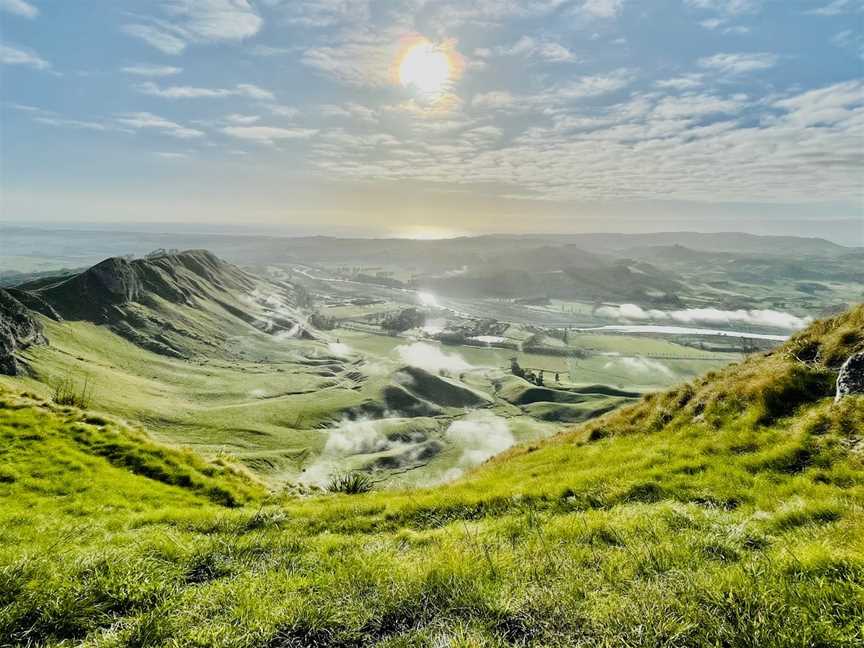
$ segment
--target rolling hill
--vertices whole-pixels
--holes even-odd
[[[864,638],[864,395],[833,399],[837,369],[849,355],[864,350],[863,306],[815,324],[779,348],[636,403],[545,441],[515,447],[449,485],[426,489],[346,495],[296,491],[272,493],[225,457],[210,461],[156,444],[120,420],[4,390],[0,404],[0,643],[9,645],[158,646],[718,646],[859,646]]]

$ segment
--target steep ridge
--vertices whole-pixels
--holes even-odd
[[[273,334],[291,331],[298,336],[304,334],[292,287],[282,282],[278,284],[256,277],[204,250],[192,250],[184,252],[150,255],[143,259],[109,258],[83,272],[54,282],[45,281],[13,291],[19,301],[47,317],[75,321],[87,321],[106,326],[119,335],[148,350],[172,357],[188,358],[202,352],[211,353],[224,350],[226,341],[232,333],[248,326]]]

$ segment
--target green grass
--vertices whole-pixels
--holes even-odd
[[[515,448],[448,486],[410,491],[376,491],[353,495],[290,492],[266,495],[240,471],[159,446],[126,427],[83,412],[5,394],[0,407],[0,644],[115,646],[839,646],[860,646],[864,640],[864,396],[832,404],[832,361],[862,346],[863,306],[850,314],[812,329],[773,354],[753,358],[688,386],[662,393],[546,441]],[[814,361],[802,362],[789,352],[806,343],[818,346]],[[232,494],[233,502],[212,496],[216,485]]]

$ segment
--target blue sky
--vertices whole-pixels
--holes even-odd
[[[693,229],[759,229],[760,223],[862,218],[862,159],[864,127],[862,0],[150,0],[0,0],[2,98],[1,219],[11,221],[258,223],[333,231],[429,235],[472,232],[650,228],[673,221]],[[446,54],[451,64],[448,82],[430,97],[399,81],[400,58],[417,41]]]

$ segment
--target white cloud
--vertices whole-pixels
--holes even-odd
[[[166,135],[181,139],[193,139],[205,136],[202,131],[186,127],[148,112],[138,112],[136,113],[127,113],[121,114],[116,117],[116,121],[123,125],[136,130],[145,129],[150,129],[158,131]]]
[[[679,90],[691,90],[703,86],[703,74],[687,74],[681,76],[656,82],[657,87],[664,88],[669,88]]]
[[[622,12],[624,5],[624,0],[583,0],[578,8],[581,13],[596,18],[613,18],[617,16]]]
[[[840,48],[853,53],[864,60],[864,35],[859,31],[848,29],[837,33],[831,40],[832,44]]]
[[[540,59],[547,62],[557,63],[568,62],[575,62],[578,58],[568,49],[555,41],[539,40],[528,36],[524,36],[511,46],[503,46],[497,47],[492,50],[476,50],[474,54],[482,58],[487,58],[491,56],[522,56]]]
[[[506,131],[495,147],[462,137],[462,131],[483,125],[462,117],[418,121],[411,137],[400,137],[400,146],[373,151],[367,139],[344,135],[337,146],[315,148],[315,164],[323,173],[355,179],[431,182],[470,192],[472,186],[499,185],[501,195],[534,200],[564,201],[677,200],[704,202],[784,202],[860,201],[861,135],[864,130],[863,82],[852,81],[770,100],[738,94],[692,94],[636,93],[616,103],[584,102],[550,89],[539,94],[514,97],[507,111],[531,111],[531,123],[520,130],[505,122],[491,124]]]
[[[496,109],[510,107],[516,100],[510,92],[506,91],[489,91],[491,92],[482,93],[474,96],[472,100],[471,105],[477,108],[490,109]]]
[[[47,125],[61,127],[68,127],[81,130],[104,131],[112,130],[105,124],[98,122],[63,118],[46,116],[39,116],[34,118],[34,121]]]
[[[684,324],[703,324],[726,325],[742,324],[790,330],[802,329],[812,322],[812,317],[801,318],[788,313],[772,310],[738,310],[732,311],[713,308],[705,308],[668,311],[653,309],[646,310],[634,304],[623,304],[617,307],[607,306],[596,309],[596,315],[628,321],[659,321],[668,320]]]
[[[659,374],[668,378],[672,378],[676,375],[670,368],[661,362],[649,358],[635,357],[622,357],[612,359],[604,364],[604,369],[608,370],[621,371],[621,370],[644,376],[655,376]]]
[[[190,44],[202,44],[218,42],[237,42],[253,36],[260,31],[263,21],[254,8],[247,0],[163,0],[159,5],[163,18],[145,18],[142,23],[128,24],[122,27],[123,31],[143,41],[166,54],[179,54]]]
[[[153,26],[137,24],[127,24],[121,28],[125,33],[141,40],[158,50],[166,54],[176,55],[182,53],[186,47],[186,42],[182,39],[158,28]]]
[[[418,367],[432,373],[437,373],[443,370],[452,373],[458,373],[471,370],[475,368],[457,353],[448,353],[442,350],[440,346],[424,342],[416,342],[411,344],[401,345],[395,349],[400,361],[408,365]]]
[[[267,126],[233,126],[223,128],[222,132],[228,136],[249,141],[260,144],[272,145],[280,141],[286,140],[307,139],[315,135],[318,131],[314,129],[298,128],[283,128]]]
[[[506,419],[484,411],[476,411],[459,420],[453,422],[445,433],[445,437],[458,448],[461,448],[462,452],[457,463],[458,469],[465,469],[478,465],[513,446],[516,441],[510,429]],[[453,479],[462,471],[449,475]]]
[[[0,44],[0,64],[13,65],[20,65],[34,68],[40,70],[46,70],[51,68],[51,64],[40,57],[34,52],[17,48],[9,45]]]
[[[30,19],[36,18],[39,14],[39,9],[35,6],[23,0],[0,0],[0,10]]]
[[[252,84],[239,84],[232,88],[208,88],[189,86],[174,86],[162,87],[152,82],[146,82],[137,86],[138,90],[144,94],[172,99],[203,98],[219,98],[235,96],[241,96],[254,99],[269,100],[275,99],[273,93]]]
[[[141,64],[139,65],[123,67],[122,69],[125,73],[133,75],[149,77],[163,77],[176,75],[182,72],[182,68],[177,67],[160,65]]]
[[[832,16],[841,15],[861,10],[864,5],[860,0],[834,0],[820,7],[806,11],[804,14],[826,16]]]
[[[183,159],[188,159],[189,155],[184,153],[172,152],[156,152],[156,155],[164,159],[174,159],[178,160]]]
[[[755,71],[770,69],[778,63],[779,56],[772,53],[721,53],[700,59],[698,63],[700,67],[717,71],[722,74],[737,75]]]
[[[734,16],[755,13],[760,10],[764,0],[684,0],[684,4],[693,8],[712,11],[729,16]]]
[[[226,115],[225,120],[233,124],[246,125],[252,124],[256,122],[260,121],[261,117],[258,115],[250,115],[236,114],[232,114]]]

